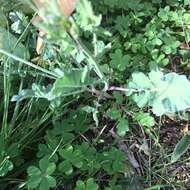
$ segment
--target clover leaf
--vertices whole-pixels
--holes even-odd
[[[134,116],[135,120],[140,124],[138,125],[144,126],[150,128],[154,126],[155,125],[155,121],[154,118],[149,114],[151,113],[137,112],[139,113],[135,113]]]
[[[48,160],[49,159],[44,158],[39,161],[39,168],[35,166],[30,166],[27,171],[29,177],[27,183],[28,188],[34,189],[37,188],[40,190],[48,190],[56,186],[56,182],[55,178],[51,176],[54,172],[56,168],[56,165]]]
[[[169,13],[170,9],[169,6],[168,6],[163,9],[162,7],[159,11],[158,16],[164,21],[168,21],[169,17]]]
[[[49,147],[45,144],[39,144],[38,149],[37,157],[40,158],[44,157],[51,158],[51,159],[49,160],[54,161],[56,162],[58,159],[58,157],[56,153],[52,155],[53,151],[54,150],[49,148],[51,147]]]
[[[86,182],[84,182],[81,180],[79,180],[77,181],[75,190],[98,190],[98,185],[95,183],[93,178],[89,178]]]
[[[99,162],[98,157],[99,159],[99,155],[96,149],[88,143],[83,143],[80,145],[76,145],[75,148],[81,151],[81,152],[84,156],[83,163],[83,167],[82,165],[81,170],[85,171],[89,171],[90,173],[94,173],[96,171],[100,169],[101,165]]]
[[[124,118],[121,118],[119,121],[119,122],[116,127],[117,129],[117,131],[118,135],[123,136],[125,135],[128,130],[129,132],[129,127],[128,120]]]
[[[117,49],[114,53],[110,54],[111,61],[110,64],[113,69],[118,69],[120,71],[124,71],[127,67],[129,64],[130,60],[130,56],[128,55],[123,55],[121,50],[119,49]]]
[[[103,153],[102,161],[103,165],[102,166],[105,171],[110,175],[111,175],[117,172],[120,173],[124,173],[126,170],[126,163],[125,165],[126,158],[125,154],[119,150],[113,147],[108,151],[104,152]]]
[[[121,118],[121,114],[119,110],[120,109],[118,109],[114,107],[115,108],[111,108],[108,112],[108,115],[110,118],[114,120],[119,119]]]
[[[181,43],[178,41],[177,40],[175,37],[171,36],[165,36],[167,37],[163,37],[162,40],[164,41],[164,45],[162,47],[162,51],[163,49],[164,53],[169,54],[175,54],[177,52],[177,48],[179,47]]]
[[[76,149],[75,151],[73,147],[74,146],[69,146],[64,149],[60,149],[59,152],[60,156],[64,159],[63,160],[59,165],[58,168],[60,169],[58,170],[66,174],[67,175],[69,175],[73,173],[73,167],[80,168],[83,166],[83,156],[80,150]]]
[[[115,25],[116,31],[117,29],[119,33],[124,37],[125,37],[127,36],[130,25],[131,25],[130,18],[129,16],[118,16],[116,19],[115,24],[116,22],[116,27]]]

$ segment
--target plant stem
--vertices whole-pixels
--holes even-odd
[[[3,115],[2,130],[1,132],[5,141],[6,137],[7,139],[8,133],[8,113],[9,105],[10,85],[10,72],[9,74],[10,68],[9,69],[10,65],[10,60],[9,57],[6,61],[5,59],[4,66],[4,108]]]
[[[19,111],[20,105],[20,101],[17,101],[15,107],[13,115],[10,123],[9,132],[11,134],[13,127],[14,129],[15,124]],[[21,83],[20,84],[19,91],[20,93],[23,87],[23,84],[24,80],[25,79],[21,78]]]
[[[96,63],[96,61],[93,55],[86,47],[78,37],[79,36],[75,36],[73,33],[69,32],[69,34],[80,50],[82,50],[85,55],[86,55],[88,62],[92,67],[93,65],[94,70],[99,77],[101,79],[105,78],[103,73],[102,73],[100,68],[99,67],[98,63]],[[73,19],[71,18],[72,23],[74,23]]]
[[[139,89],[141,90],[137,89],[124,88],[120,87],[112,86],[108,88],[108,91],[114,91],[129,92],[133,93],[144,92],[156,92],[160,90],[161,90],[161,88],[159,89],[160,88],[146,89]]]
[[[25,64],[26,65],[27,65],[33,68],[43,72],[44,73],[49,74],[49,75],[54,77],[55,79],[58,78],[58,77],[59,76],[54,73],[50,71],[39,66],[25,60],[14,55],[7,52],[2,49],[0,49],[0,53],[9,57],[15,60]]]

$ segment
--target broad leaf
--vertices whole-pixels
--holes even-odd
[[[175,148],[171,158],[171,162],[175,162],[186,152],[190,145],[190,133],[188,133],[183,137],[182,138],[177,144]]]
[[[120,109],[119,111],[118,109],[114,107],[115,108],[110,109],[108,112],[108,116],[112,119],[114,120],[122,118],[121,117]]]
[[[27,59],[29,57],[29,53],[26,48],[25,46],[20,43],[17,44],[17,38],[10,33],[5,29],[0,27],[0,49],[1,49],[8,52],[13,54],[17,56],[18,57],[25,59]],[[2,56],[2,54],[0,54],[0,59]]]
[[[6,27],[8,21],[3,11],[0,9],[0,27]]]
[[[50,84],[46,87],[38,85],[34,83],[31,90],[29,89],[25,89],[21,91],[18,95],[14,95],[11,100],[14,101],[20,101],[24,99],[33,97],[38,98],[44,98],[50,101],[55,100],[55,99],[60,97],[67,96],[83,92],[85,89],[85,87],[93,83],[93,82],[88,75],[89,75],[89,71],[87,67],[86,67],[82,69],[77,69],[66,71],[63,73],[58,73],[64,75],[55,81],[53,85]]]
[[[40,98],[46,98],[48,100],[53,100],[55,97],[51,94],[51,90],[52,86],[50,85],[49,85],[46,87],[38,85],[34,83],[32,85],[32,89],[25,89],[21,91],[20,91],[18,95],[14,95],[11,100],[12,101],[21,101],[27,98],[33,98],[31,97]]]
[[[101,15],[97,16],[94,14],[91,3],[87,0],[80,0],[79,3],[78,3],[76,8],[77,12],[75,15],[76,22],[78,23],[81,28],[85,31],[93,31],[94,28],[100,25],[101,21]]]
[[[152,112],[158,116],[169,113],[173,113],[185,110],[185,109],[190,108],[190,83],[186,76],[184,75],[180,75],[176,73],[169,73],[164,75],[162,72],[158,71],[151,71],[148,76],[147,76],[142,73],[134,73],[132,76],[132,81],[128,84],[129,89],[130,89],[128,93],[125,94],[130,95],[132,94],[130,93],[134,93],[133,98],[139,107],[150,106],[152,107]]]
[[[64,73],[64,76],[56,80],[56,81],[53,86],[52,91],[51,90],[52,95],[56,97],[74,93],[79,90],[82,90],[82,88],[86,87],[87,83],[87,74],[86,69],[82,70],[75,70],[69,71]]]
[[[28,23],[27,18],[23,13],[24,12],[18,11],[12,11],[9,13],[9,17],[12,23],[11,26],[12,31],[17,34],[23,34],[21,33],[25,31],[24,30]]]
[[[25,89],[27,90],[24,90],[20,91],[18,95],[14,95],[11,99],[11,101],[21,101],[27,98],[30,98],[35,97],[35,94],[33,90]]]

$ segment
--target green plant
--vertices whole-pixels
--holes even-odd
[[[90,190],[90,189],[94,190],[98,190],[98,185],[95,183],[93,178],[89,178],[86,182],[86,185],[84,182],[80,180],[77,181],[75,190]]]
[[[138,123],[139,125],[149,128],[153,127],[155,125],[155,121],[153,117],[148,113],[138,112],[140,113],[136,113],[134,114],[134,118]]]
[[[188,132],[185,136],[184,134],[184,138],[183,136],[182,139],[177,143],[171,158],[171,162],[175,162],[186,152],[189,147],[190,143],[190,139],[189,135],[190,136]]]
[[[67,175],[68,175],[72,174],[73,170],[73,166],[77,168],[81,168],[83,164],[83,155],[81,153],[80,149],[75,150],[74,151],[72,146],[69,146],[64,149],[60,149],[59,152],[60,156],[64,159],[59,165],[59,170]]]
[[[140,108],[148,105],[152,107],[152,111],[158,116],[169,113],[173,113],[184,110],[188,108],[189,108],[189,104],[190,96],[189,98],[190,83],[187,79],[186,76],[182,75],[181,76],[175,73],[169,73],[165,75],[162,72],[158,71],[157,72],[153,71],[149,73],[149,77],[146,76],[142,73],[134,73],[132,76],[132,80],[129,84],[129,87],[132,91],[126,94],[129,95],[134,92],[135,94],[133,97],[134,100]]]
[[[189,57],[190,28],[189,23],[190,14],[188,12],[190,1],[166,0],[144,0],[100,0],[94,1],[80,0],[73,15],[67,18],[60,12],[57,1],[47,2],[42,10],[37,10],[30,1],[10,0],[0,0],[0,93],[1,105],[0,120],[2,124],[0,135],[0,183],[1,189],[33,189],[48,190],[58,188],[82,190],[120,190],[124,189],[135,190],[168,188],[173,189],[188,189],[187,180],[176,174],[180,164],[187,167],[188,160],[181,157],[187,150],[189,146],[189,132],[178,142],[170,160],[170,156],[174,146],[173,142],[180,134],[175,134],[178,126],[188,122],[190,104]],[[42,55],[36,55],[36,39],[38,35],[36,31],[38,27],[46,31]],[[31,24],[31,20],[37,11],[45,22],[39,22],[37,28]],[[168,136],[168,131],[172,125],[172,131]]]
[[[27,184],[28,188],[35,189],[35,188],[39,188],[41,190],[48,190],[56,186],[56,182],[55,178],[51,176],[54,172],[56,168],[56,165],[53,163],[48,161],[48,159],[41,159],[39,162],[39,168],[34,166],[30,166],[27,170],[28,176],[29,174],[29,180],[28,178]]]
[[[125,155],[120,151],[115,148],[111,148],[111,150],[104,152],[102,156],[103,156],[103,168],[108,174],[112,175],[116,172],[123,173],[127,170],[125,163],[124,163],[126,159]]]

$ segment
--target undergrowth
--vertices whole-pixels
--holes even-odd
[[[64,17],[55,0],[51,3],[47,1],[45,8],[39,11],[31,1],[7,0],[0,0],[0,118],[1,122],[0,143],[0,189],[59,190],[166,190],[174,189],[181,190],[190,189],[190,163],[188,152],[190,134],[188,130],[189,122],[190,94],[190,83],[189,79],[190,65],[189,59],[190,25],[189,0],[98,0],[94,1],[80,0],[76,7],[76,11],[68,18]],[[36,49],[38,33],[37,28],[43,29],[46,33],[43,40],[44,46],[42,54],[37,55]],[[37,14],[46,21],[38,23],[37,27],[32,24],[32,20]]]

